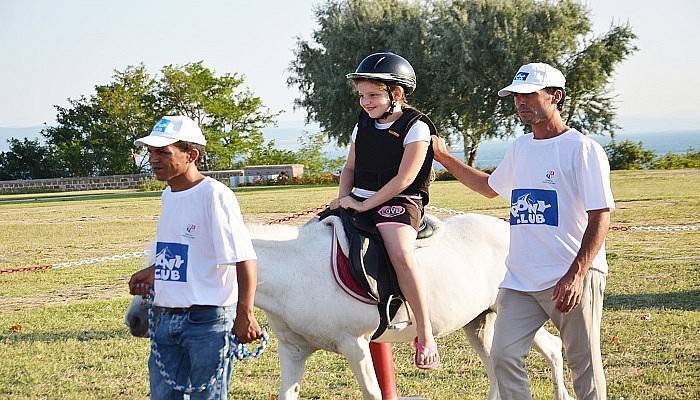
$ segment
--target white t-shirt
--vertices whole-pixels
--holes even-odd
[[[552,287],[568,270],[579,250],[588,219],[587,211],[607,208],[614,209],[614,202],[610,184],[610,168],[606,153],[601,145],[577,131],[572,129],[554,138],[536,140],[531,133],[518,138],[508,149],[503,160],[487,180],[494,191],[511,201],[510,220],[510,247],[507,262],[508,271],[500,287],[524,291],[538,291]],[[593,260],[592,268],[607,274],[608,269],[604,245]]]
[[[404,147],[410,143],[422,141],[427,142],[431,141],[430,129],[426,123],[418,119],[410,128],[404,139],[403,144]],[[368,198],[373,196],[377,192],[360,188],[353,188],[352,193],[363,198]],[[389,129],[394,122],[385,123],[381,123],[374,121],[376,129]],[[358,129],[357,123],[356,124],[351,135],[351,143],[355,142]],[[420,196],[411,196],[416,198],[420,198]]]
[[[162,206],[156,235],[155,288],[154,305],[165,307],[188,307],[192,305],[206,305],[229,306],[237,302],[238,293],[235,262],[256,259],[256,255],[242,217],[239,205],[233,192],[223,184],[211,178],[207,177],[193,188],[173,193],[168,186],[162,194]]]

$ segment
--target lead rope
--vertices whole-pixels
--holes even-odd
[[[153,314],[153,306],[154,290],[152,287],[145,299],[147,303],[148,317],[148,334],[151,346],[151,351],[154,357],[154,361],[159,370],[160,375],[164,378],[164,382],[172,389],[187,394],[205,392],[221,378],[226,367],[231,364],[234,357],[239,360],[243,360],[250,357],[259,358],[263,353],[269,342],[269,335],[263,329],[261,343],[254,352],[250,352],[247,346],[243,344],[229,331],[225,338],[226,346],[228,349],[225,355],[221,360],[214,375],[203,384],[196,386],[191,384],[183,385],[177,383],[171,375],[166,371],[166,367],[161,358],[155,339],[155,320]]]

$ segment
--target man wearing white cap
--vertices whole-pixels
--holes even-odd
[[[150,165],[157,179],[169,183],[162,195],[162,206],[156,236],[155,264],[133,274],[129,282],[130,293],[144,296],[152,286],[155,290],[154,306],[160,311],[152,340],[157,352],[152,350],[149,360],[151,398],[159,400],[183,399],[183,394],[177,385],[199,387],[210,382],[212,377],[217,380],[200,392],[190,394],[190,399],[226,399],[232,370],[222,362],[228,346],[228,333],[232,330],[239,340],[245,343],[261,337],[261,330],[253,314],[253,303],[256,285],[256,256],[235,195],[227,186],[200,173],[198,164],[204,154],[206,140],[199,126],[187,116],[165,116],[155,125],[149,136],[138,139],[135,144],[148,147]],[[161,374],[161,370],[171,374],[177,384],[169,383]],[[217,371],[223,364],[224,368],[221,374]]]
[[[610,213],[614,206],[609,177],[609,162],[600,144],[565,125],[559,114],[565,97],[565,78],[560,71],[545,63],[531,63],[521,67],[514,77],[512,83],[498,92],[501,97],[512,95],[520,120],[531,127],[532,132],[519,137],[508,149],[503,160],[491,175],[468,166],[450,154],[442,140],[433,138],[434,157],[467,187],[490,198],[500,195],[510,200],[510,245],[507,260],[507,272],[501,284],[497,301],[497,315],[491,357],[501,399],[532,399],[524,363],[536,331],[549,319],[559,330],[566,350],[568,363],[573,373],[574,389],[578,399],[606,399],[606,389],[600,349],[600,325],[607,270],[604,241],[610,222]]]

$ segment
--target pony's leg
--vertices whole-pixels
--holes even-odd
[[[360,386],[364,400],[382,400],[382,396],[373,365],[369,348],[369,341],[363,337],[348,337],[338,342],[338,351],[347,358],[350,363],[353,373]]]
[[[279,394],[279,400],[295,400],[299,399],[300,388],[300,384],[303,374],[306,360],[313,350],[305,346],[300,346],[279,340],[278,353],[280,361],[281,372]]]
[[[534,344],[537,351],[543,355],[549,364],[551,369],[552,377],[554,388],[554,398],[557,400],[575,400],[569,394],[565,386],[562,350],[562,342],[560,338],[550,333],[543,327],[536,332],[534,339]]]
[[[279,400],[298,400],[300,391],[300,382],[302,378],[305,366],[305,360],[317,349],[313,347],[301,336],[292,331],[282,319],[275,317],[272,313],[267,313],[268,320],[278,339],[278,355],[280,362],[280,367],[281,371],[279,393]]]
[[[500,399],[496,378],[490,359],[491,348],[493,337],[496,313],[490,310],[486,310],[473,320],[463,327],[463,329],[472,347],[477,353],[485,366],[489,381],[489,385],[488,400],[496,400]]]

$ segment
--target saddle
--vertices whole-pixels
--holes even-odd
[[[324,223],[333,227],[335,237],[332,255],[334,275],[339,286],[352,297],[368,304],[377,305],[380,316],[380,324],[371,339],[376,339],[387,329],[397,329],[410,324],[410,320],[390,323],[401,306],[407,307],[399,286],[395,271],[392,266],[379,231],[370,220],[357,213],[339,208],[334,210],[327,209],[319,214],[318,218]],[[421,224],[416,247],[426,247],[441,237],[443,222],[431,215],[425,215]]]

